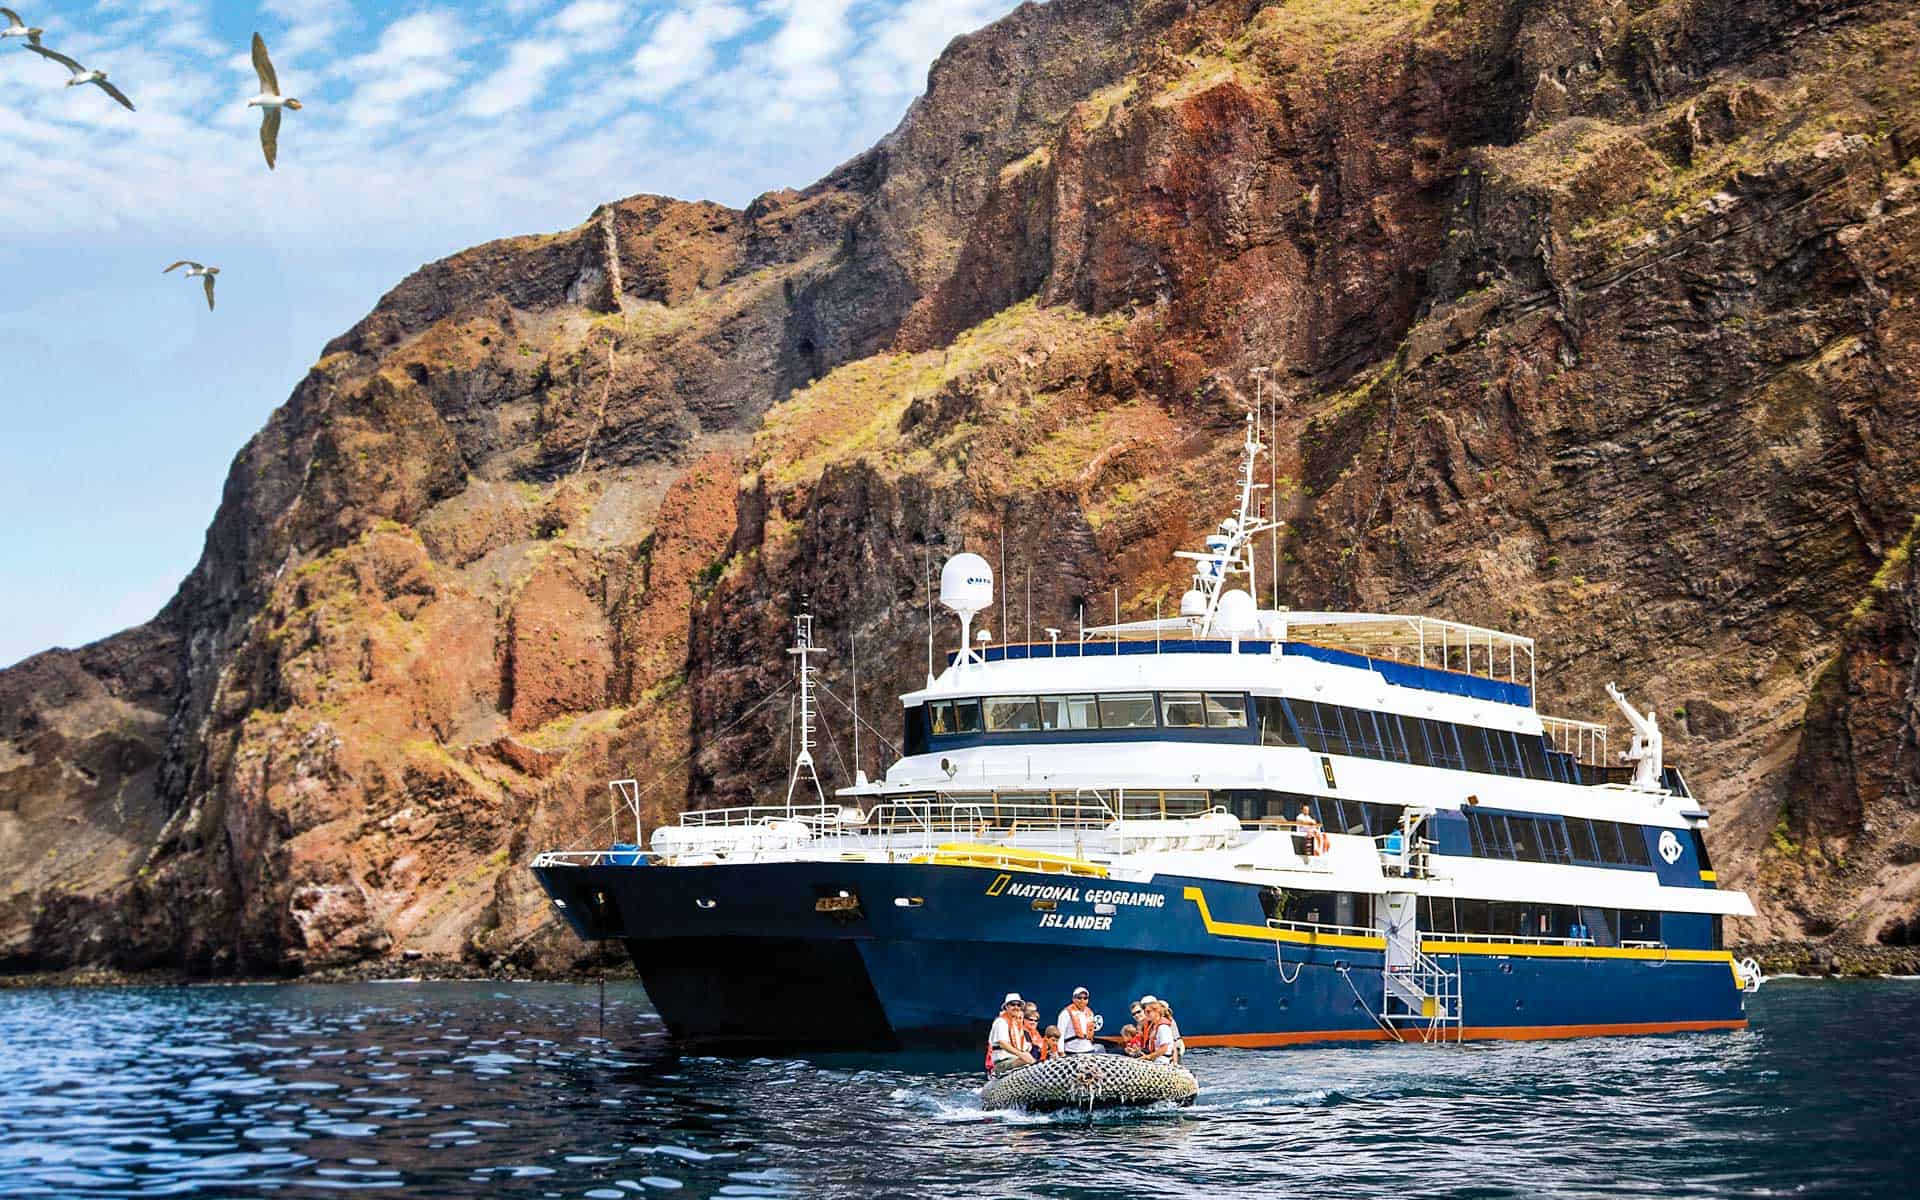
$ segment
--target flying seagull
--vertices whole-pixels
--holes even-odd
[[[262,92],[247,102],[247,107],[262,107],[263,115],[260,136],[267,165],[273,170],[277,156],[277,142],[282,116],[282,109],[301,110],[301,100],[281,97],[276,74],[262,37],[255,31],[252,42],[252,59]]]
[[[65,85],[69,87],[90,83],[95,84],[130,111],[134,110],[134,105],[119,89],[109,82],[105,71],[85,68],[73,59],[44,47],[36,41],[30,41],[25,48],[68,68],[72,75]]]
[[[203,277],[205,292],[209,310],[213,310],[215,302],[215,278],[221,270],[217,267],[208,267],[190,260],[182,260],[174,263],[163,270],[163,274],[169,273],[178,268],[184,266],[189,268],[184,277]]]
[[[5,28],[0,28],[0,39],[16,37],[23,37],[27,39],[29,46],[38,45],[44,30],[40,28],[30,28],[25,25],[21,17],[11,9],[0,7],[0,16],[4,17],[8,23]]]

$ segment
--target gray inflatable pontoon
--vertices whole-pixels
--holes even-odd
[[[996,1073],[981,1090],[983,1107],[990,1110],[1017,1107],[1036,1112],[1076,1109],[1085,1110],[1148,1105],[1163,1102],[1184,1106],[1192,1103],[1197,1095],[1197,1080],[1189,1070],[1116,1054],[1093,1053],[1060,1056],[1035,1064]]]

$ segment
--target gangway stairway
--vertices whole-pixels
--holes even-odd
[[[1462,983],[1458,955],[1433,956],[1420,949],[1417,919],[1417,897],[1408,893],[1387,893],[1380,920],[1386,943],[1382,1001],[1379,1017],[1383,1028],[1400,1040],[1440,1041],[1460,1037],[1463,1029]]]

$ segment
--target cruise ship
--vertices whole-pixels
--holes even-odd
[[[973,624],[994,602],[991,565],[975,554],[959,554],[942,569],[941,600],[958,625],[958,644],[923,688],[900,697],[901,755],[884,774],[825,795],[813,766],[819,685],[810,617],[800,616],[794,654],[797,753],[784,798],[764,806],[691,810],[641,840],[639,787],[620,780],[634,841],[539,854],[531,869],[579,937],[622,942],[672,1036],[709,1047],[978,1044],[1007,991],[1061,1004],[1080,985],[1111,1015],[1145,992],[1170,999],[1189,1047],[1641,1034],[1740,1029],[1759,970],[1725,948],[1723,918],[1753,914],[1745,894],[1719,888],[1703,835],[1709,815],[1664,754],[1657,716],[1605,687],[1632,735],[1611,761],[1608,726],[1538,712],[1532,639],[1428,616],[1304,611],[1258,606],[1256,538],[1277,528],[1259,513],[1256,460],[1264,451],[1250,418],[1241,454],[1238,509],[1193,553],[1193,580],[1176,616],[1083,629],[1035,643],[996,643]]]

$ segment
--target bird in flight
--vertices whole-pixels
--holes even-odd
[[[65,85],[69,87],[90,83],[96,85],[130,111],[134,110],[134,106],[127,96],[108,80],[107,72],[86,68],[71,58],[40,45],[37,40],[30,40],[25,48],[66,67],[71,73],[71,77]]]
[[[267,164],[270,170],[274,168],[277,156],[277,144],[283,109],[301,110],[303,104],[298,99],[281,97],[276,74],[263,39],[255,31],[252,42],[252,61],[258,76],[261,92],[247,102],[247,107],[259,107],[264,110],[260,132],[261,142]]]
[[[190,260],[182,260],[174,263],[163,270],[163,274],[169,273],[178,268],[184,266],[189,268],[185,274],[184,278],[202,277],[209,310],[213,311],[215,302],[215,277],[220,273],[220,268],[207,266]]]
[[[0,39],[19,37],[26,38],[30,47],[38,44],[45,30],[35,27],[27,27],[21,17],[11,9],[0,7],[0,17],[4,17],[7,22],[6,27],[0,29]]]

